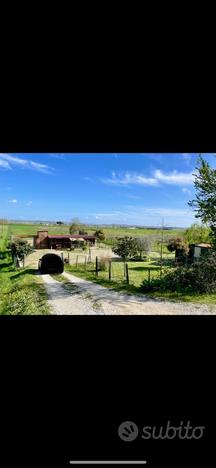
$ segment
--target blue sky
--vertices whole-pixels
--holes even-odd
[[[68,221],[77,216],[82,222],[99,224],[110,223],[160,226],[163,217],[165,226],[189,226],[194,220],[193,211],[188,207],[187,202],[194,197],[193,174],[196,166],[197,154],[182,153],[178,154],[65,154],[61,153],[39,154],[0,154],[0,218],[23,220],[59,220]],[[214,155],[202,155],[216,168],[216,159]]]

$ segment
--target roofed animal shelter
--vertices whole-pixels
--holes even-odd
[[[195,244],[190,244],[189,248],[188,259],[191,262],[197,261],[201,258],[211,253],[212,249],[212,248],[211,244],[205,243],[199,243]]]
[[[84,234],[82,235],[75,234],[69,235],[59,235],[55,234],[53,235],[49,235],[48,230],[39,230],[35,236],[18,236],[24,239],[30,243],[35,249],[70,249],[77,245],[77,244],[82,245],[87,242],[90,245],[95,245],[96,237],[93,235]]]

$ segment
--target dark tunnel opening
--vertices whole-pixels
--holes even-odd
[[[59,255],[53,254],[46,254],[39,260],[38,267],[39,271],[43,274],[59,274],[63,273],[64,269],[64,264],[62,260]]]

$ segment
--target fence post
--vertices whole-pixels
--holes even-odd
[[[98,276],[98,258],[96,255],[96,276]]]
[[[85,256],[85,271],[87,267],[87,256]]]
[[[68,251],[68,264],[70,264],[70,255]]]
[[[62,251],[61,253],[61,257],[63,262],[64,262],[64,255]]]
[[[126,263],[124,259],[124,277],[126,277]]]
[[[78,265],[78,254],[76,257],[76,268]]]
[[[150,285],[151,277],[151,271],[149,267],[148,269],[148,282]]]
[[[129,276],[128,265],[126,262],[126,281],[129,285]]]
[[[109,280],[111,280],[112,272],[112,263],[113,262],[109,261]]]

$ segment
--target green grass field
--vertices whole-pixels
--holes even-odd
[[[50,234],[69,234],[69,226],[65,225],[60,226],[54,225],[45,226],[41,224],[10,224],[10,228],[11,234],[19,236],[20,235],[35,235],[38,230],[48,230]],[[107,227],[102,229],[106,237],[115,237],[128,235],[129,236],[133,236],[154,235],[161,234],[161,229],[148,229],[142,228],[138,229]],[[171,236],[181,235],[184,231],[181,229],[176,229],[174,230],[165,230],[164,233],[166,235],[173,235]],[[95,229],[85,227],[86,231],[90,234],[95,232]]]

